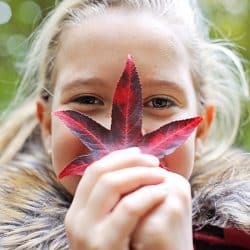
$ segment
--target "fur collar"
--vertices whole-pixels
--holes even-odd
[[[61,250],[68,249],[63,223],[66,212],[71,202],[71,197],[58,182],[52,170],[45,164],[42,155],[39,155],[39,151],[34,150],[33,155],[36,155],[36,159],[29,154],[21,154],[7,166],[2,166],[0,173],[0,227],[0,249],[16,250],[39,249],[46,249]]]
[[[190,180],[192,186],[193,198],[193,223],[197,228],[201,228],[207,225],[217,226],[223,228],[234,227],[244,231],[250,233],[250,154],[237,149],[231,149],[230,151],[226,152],[221,159],[211,162],[205,166],[197,167],[194,172]]]
[[[40,149],[33,145],[27,152],[20,153],[10,164],[0,167],[0,249],[14,249],[18,250],[35,249],[68,249],[68,246],[63,223],[66,212],[71,202],[72,198],[64,189],[57,180],[54,174]],[[217,176],[209,179],[206,185],[202,184],[205,177],[203,175],[204,171],[197,169],[191,179],[193,190],[193,223],[195,227],[201,228],[207,225],[213,225],[221,227],[228,227],[233,226],[244,230],[250,232],[250,219],[249,215],[250,207],[250,157],[239,151],[233,151],[224,157],[228,163],[226,169],[219,171]],[[223,160],[210,163],[206,170],[212,171],[213,168],[224,164]],[[234,161],[237,155],[241,155],[240,161]]]

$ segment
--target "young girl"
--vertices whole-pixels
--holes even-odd
[[[61,249],[108,250],[141,249],[145,250],[238,249],[250,249],[250,159],[247,153],[231,148],[239,128],[241,100],[248,97],[248,88],[240,60],[231,51],[221,44],[209,40],[207,26],[194,1],[184,0],[63,0],[44,21],[36,35],[28,57],[23,77],[15,104],[15,110],[1,123],[0,134],[1,167],[0,172],[0,249]],[[123,70],[128,54],[133,56],[141,79],[143,94],[143,133],[148,133],[171,121],[202,115],[203,119],[196,132],[177,150],[163,159],[170,171],[159,168],[159,161],[156,157],[143,153],[136,147],[113,152],[90,165],[82,177],[71,176],[59,180],[57,176],[69,162],[78,156],[86,154],[88,150],[52,113],[59,110],[73,110],[82,112],[106,127],[110,128],[112,100],[116,84]]]

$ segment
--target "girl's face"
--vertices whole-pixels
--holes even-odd
[[[170,25],[164,20],[143,12],[131,13],[114,10],[108,10],[105,14],[83,21],[82,24],[68,26],[61,36],[59,49],[55,64],[55,70],[53,75],[54,95],[52,102],[52,111],[69,109],[79,111],[86,114],[107,128],[111,126],[111,111],[113,94],[118,80],[124,68],[128,53],[132,55],[136,64],[142,84],[144,109],[143,124],[143,132],[148,133],[173,120],[189,118],[198,115],[196,95],[190,69],[189,57],[182,41],[175,29],[174,25]],[[86,154],[87,150],[75,136],[71,133],[67,127],[54,116],[50,116],[40,120],[47,147],[51,149],[53,164],[56,174],[60,173],[66,165],[79,155]],[[186,143],[170,155],[165,157],[166,163],[171,170],[189,179],[194,164],[195,152],[195,147],[197,136],[193,133]],[[79,177],[65,177],[62,181],[63,185],[73,194],[80,179]]]

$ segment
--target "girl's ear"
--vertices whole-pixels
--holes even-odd
[[[51,114],[50,107],[49,103],[44,100],[41,98],[40,97],[37,101],[36,106],[37,107],[36,112],[37,117],[40,127],[42,139],[44,146],[48,153],[49,155],[51,152]]]
[[[201,155],[203,150],[203,146],[206,140],[211,126],[214,119],[215,114],[215,110],[214,106],[206,106],[204,112],[202,121],[198,128],[196,138],[196,158],[200,158]]]

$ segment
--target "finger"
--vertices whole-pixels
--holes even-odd
[[[80,207],[84,206],[93,187],[97,181],[99,177],[108,172],[125,168],[132,167],[140,166],[151,167],[159,167],[159,161],[155,156],[140,153],[139,148],[130,148],[128,149],[115,151],[92,164],[89,168],[86,169],[85,173],[80,182],[77,188],[75,195],[75,205]]]
[[[165,173],[166,179],[165,177],[166,188],[168,188],[170,193],[174,196],[177,197],[179,197],[182,201],[184,203],[189,203],[189,202],[191,198],[191,187],[189,182],[187,179],[180,175],[169,171],[166,171]]]
[[[117,239],[125,238],[131,235],[142,218],[153,209],[161,204],[165,200],[166,196],[166,191],[164,188],[160,188],[160,185],[156,185],[152,186],[147,186],[143,187],[128,195],[124,197],[110,214],[104,222],[104,227],[113,229],[113,234],[115,234]],[[112,232],[109,234],[112,235]]]
[[[108,173],[103,175],[99,180],[92,191],[86,206],[90,210],[94,220],[99,220],[114,208],[114,206],[118,203],[122,196],[126,195],[130,193],[143,186],[150,185],[155,185],[163,182],[165,177],[164,170],[160,168],[135,167],[137,168],[131,168],[123,169]]]
[[[152,249],[154,245],[156,249],[173,249],[173,245],[168,245],[173,243],[173,239],[177,239],[177,236],[181,236],[180,240],[184,239],[185,235],[187,236],[187,243],[189,238],[192,226],[192,218],[191,201],[192,201],[189,183],[181,176],[169,172],[165,175],[169,176],[163,184],[167,193],[167,197],[158,207],[154,209],[148,214],[144,217],[142,221],[137,225],[136,229],[133,233],[132,240],[134,246],[139,245],[143,242],[144,246],[148,249]]]
[[[174,245],[175,247],[177,241],[179,245],[184,239],[188,247],[192,242],[190,242],[192,231],[192,215],[183,203],[181,199],[169,193],[164,201],[155,209],[143,218],[142,223],[138,224],[135,231],[133,232],[133,236],[132,241],[134,246],[143,242],[147,249],[153,249],[154,247],[157,249],[174,249]],[[179,249],[185,249],[185,246],[181,245],[183,246]]]

